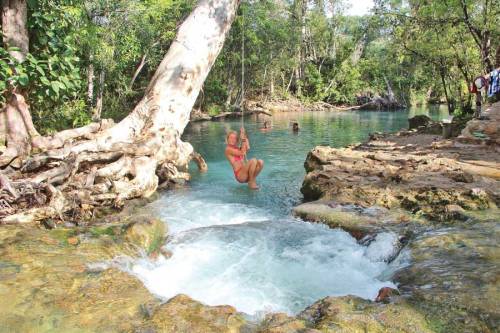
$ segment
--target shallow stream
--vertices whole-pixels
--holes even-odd
[[[265,167],[258,179],[261,190],[251,191],[236,182],[231,169],[223,154],[225,133],[229,129],[238,130],[240,121],[190,123],[184,134],[184,140],[190,142],[205,158],[209,166],[209,173],[201,174],[192,166],[192,180],[186,188],[165,193],[150,207],[168,224],[169,238],[165,248],[173,253],[171,258],[160,257],[156,262],[145,257],[128,263],[125,269],[139,278],[152,293],[164,299],[182,293],[209,305],[229,304],[250,315],[259,315],[269,311],[295,314],[320,298],[327,296],[353,295],[373,299],[382,286],[392,286],[391,274],[401,262],[389,264],[385,261],[393,252],[396,234],[380,234],[368,247],[359,245],[348,233],[318,224],[306,223],[290,216],[291,207],[301,202],[300,186],[305,174],[303,163],[308,151],[319,144],[340,147],[365,140],[371,132],[379,131],[392,132],[408,126],[408,117],[429,111],[421,110],[406,112],[372,112],[364,111],[340,113],[315,112],[274,114],[273,130],[265,132],[260,131],[263,119],[246,119],[245,123],[252,147],[249,157],[256,157],[265,160]],[[291,132],[290,120],[297,120],[302,128],[298,134]],[[446,114],[436,109],[428,115],[435,119],[443,118]]]

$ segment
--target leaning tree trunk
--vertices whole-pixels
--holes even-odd
[[[24,160],[20,170],[3,171],[11,179],[9,186],[15,191],[28,193],[32,202],[43,202],[34,208],[19,210],[19,199],[7,202],[16,213],[1,218],[2,223],[18,223],[57,217],[64,219],[66,212],[79,213],[98,205],[107,204],[121,205],[125,199],[150,196],[157,188],[160,182],[186,177],[187,164],[192,157],[193,149],[191,145],[181,141],[180,137],[189,120],[189,116],[198,94],[223,45],[226,36],[235,17],[240,0],[201,0],[187,19],[183,22],[169,50],[152,79],[143,98],[129,115],[119,123],[104,130],[94,127],[101,126],[107,127],[108,123],[89,125],[76,134],[79,129],[64,131],[51,138],[46,138],[50,143],[50,149]],[[78,138],[76,142],[69,142],[68,138],[74,140]],[[3,183],[9,183],[5,176]],[[66,131],[65,137],[59,136]],[[24,198],[23,204],[29,199]]]

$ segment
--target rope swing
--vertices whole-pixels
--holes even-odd
[[[245,66],[244,62],[245,58],[245,23],[244,8],[245,7],[241,6],[242,16],[242,29],[241,52],[241,100],[240,104],[241,114],[241,128],[244,128],[244,95],[245,73]],[[242,144],[243,144],[242,139],[240,134],[240,148]],[[244,160],[247,161],[247,157],[245,153]],[[246,131],[245,133],[245,139],[246,137]]]
[[[241,127],[244,127],[244,93],[245,67],[244,63],[245,59],[245,23],[244,8],[245,7],[241,6],[242,14],[242,31],[241,52],[241,101],[240,105],[241,111]]]

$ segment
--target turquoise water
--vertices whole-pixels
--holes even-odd
[[[192,180],[186,188],[166,193],[150,207],[169,225],[169,242],[164,246],[174,254],[170,259],[162,258],[155,261],[145,258],[133,262],[126,267],[128,271],[139,277],[152,292],[162,298],[167,299],[179,293],[184,293],[209,305],[229,304],[250,315],[258,315],[270,311],[296,313],[320,298],[330,295],[336,296],[350,294],[373,299],[382,286],[394,286],[389,279],[395,267],[386,260],[393,252],[397,236],[389,233],[380,234],[369,247],[361,246],[346,231],[330,229],[322,225],[303,222],[289,215],[291,208],[302,200],[299,189],[305,174],[303,164],[308,152],[317,145],[340,147],[365,140],[372,131],[395,131],[407,127],[408,112],[358,112],[344,113],[285,113],[273,115],[273,129],[265,133],[259,130],[265,118],[247,118],[245,124],[251,143],[250,156],[265,160],[265,167],[258,179],[261,189],[251,192],[246,186],[236,182],[229,164],[224,156],[226,130],[239,128],[240,121],[192,123],[185,131],[184,140],[190,142],[206,159],[210,170],[202,175],[192,166]],[[292,120],[300,122],[301,130],[297,135],[292,132],[289,125]],[[432,113],[432,117],[439,120],[441,113]]]
[[[371,132],[392,132],[408,127],[408,117],[424,113],[425,109],[413,109],[408,112],[380,112],[366,111],[339,113],[326,112],[302,113],[285,113],[274,115],[272,131],[266,132],[259,131],[266,116],[245,121],[252,147],[247,158],[253,157],[265,160],[265,167],[258,179],[262,190],[256,193],[247,191],[246,187],[235,182],[230,166],[223,155],[225,134],[228,129],[239,130],[240,121],[192,123],[185,131],[184,140],[190,142],[198,152],[204,156],[209,166],[209,173],[200,175],[193,164],[191,168],[193,177],[191,190],[198,191],[197,196],[204,196],[206,192],[200,189],[208,189],[211,197],[216,197],[228,203],[240,203],[244,202],[287,215],[291,207],[301,201],[300,186],[305,174],[303,164],[308,152],[317,145],[341,147],[366,140]],[[294,134],[289,127],[290,119],[299,121],[301,128],[298,134]],[[439,119],[445,115],[437,109],[428,114],[435,119]]]

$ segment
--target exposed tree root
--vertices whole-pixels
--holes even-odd
[[[13,91],[7,104],[0,112],[0,224],[25,223],[54,219],[63,221],[70,220],[78,223],[93,215],[94,210],[103,206],[122,206],[126,200],[138,197],[150,197],[161,186],[174,182],[183,182],[189,178],[188,165],[191,159],[195,160],[201,170],[206,170],[206,164],[200,154],[194,153],[191,145],[181,141],[180,137],[189,119],[189,115],[203,83],[220,51],[239,4],[239,0],[201,0],[193,12],[180,27],[175,40],[156,72],[143,98],[129,115],[118,124],[105,120],[76,129],[65,130],[52,136],[42,137],[35,129],[24,97]]]
[[[198,168],[201,172],[206,172],[208,171],[208,167],[205,161],[202,156],[198,153],[197,152],[193,152],[192,155],[192,160],[197,164]]]

